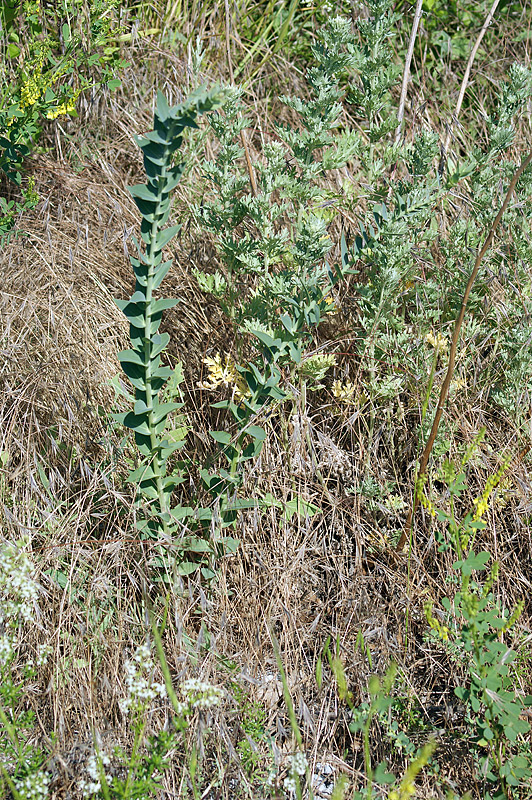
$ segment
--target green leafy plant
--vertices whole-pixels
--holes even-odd
[[[225,270],[212,273],[195,272],[201,287],[219,298],[227,315],[247,332],[282,336],[284,341],[309,340],[308,331],[317,327],[321,319],[331,308],[330,291],[342,274],[327,264],[326,257],[333,245],[327,232],[327,223],[332,216],[326,209],[334,203],[333,195],[326,192],[319,181],[328,171],[343,167],[356,150],[359,138],[351,131],[337,132],[340,120],[342,91],[338,84],[353,59],[348,49],[352,38],[348,21],[337,18],[324,27],[320,34],[321,42],[312,49],[317,64],[307,73],[313,96],[306,102],[298,98],[282,98],[301,117],[302,129],[278,125],[277,132],[281,141],[265,145],[262,160],[255,163],[257,191],[249,192],[249,176],[236,165],[243,152],[236,138],[249,124],[241,105],[241,90],[233,88],[223,116],[211,118],[211,126],[220,144],[216,160],[205,162],[204,169],[209,183],[216,191],[216,199],[203,201],[196,212],[202,224],[213,235]],[[298,364],[301,357],[295,348],[286,352]]]
[[[14,546],[1,545],[0,551],[0,790],[9,789],[16,800],[29,796],[44,800],[47,796],[50,777],[45,767],[45,754],[42,749],[34,745],[35,712],[21,709],[21,701],[24,695],[26,682],[30,681],[46,663],[49,653],[47,645],[41,645],[33,657],[23,649],[24,631],[34,618],[39,591],[33,576],[33,566],[22,544]],[[9,772],[5,765],[10,765]]]
[[[117,421],[132,430],[143,462],[130,475],[128,480],[135,484],[138,499],[143,506],[143,518],[136,522],[143,537],[160,538],[170,545],[174,534],[178,540],[182,538],[182,520],[191,515],[192,509],[172,505],[172,492],[183,480],[182,469],[168,470],[169,457],[183,446],[183,439],[169,436],[167,430],[169,416],[181,408],[183,403],[163,399],[161,392],[175,376],[170,367],[162,365],[161,356],[169,341],[169,334],[159,334],[163,311],[176,305],[177,300],[155,298],[155,293],[171,266],[172,260],[163,261],[163,250],[177,233],[180,225],[165,227],[171,212],[171,196],[181,177],[184,167],[183,162],[174,163],[174,155],[181,145],[185,128],[196,127],[197,115],[212,110],[221,104],[223,97],[218,90],[207,91],[203,89],[192,94],[182,105],[170,107],[159,91],[154,117],[154,130],[137,140],[143,152],[147,183],[131,187],[130,191],[142,216],[140,243],[135,240],[139,256],[130,258],[136,279],[134,295],[128,300],[115,301],[130,323],[131,348],[119,354],[121,364],[135,391],[133,410],[113,415]],[[201,541],[181,543],[182,548],[195,546],[200,553]]]
[[[469,684],[456,689],[455,694],[466,706],[469,721],[475,733],[472,743],[478,766],[478,778],[486,788],[484,797],[497,799],[529,796],[532,783],[532,762],[525,736],[531,727],[522,716],[524,709],[532,704],[532,697],[521,697],[516,690],[512,665],[518,654],[504,639],[515,626],[523,610],[524,602],[518,603],[512,611],[500,607],[492,590],[498,574],[498,564],[494,562],[485,581],[476,576],[485,571],[492,556],[485,550],[475,551],[474,542],[486,525],[483,517],[488,510],[490,498],[506,471],[509,462],[504,461],[499,471],[488,480],[481,496],[477,498],[473,509],[461,519],[456,516],[455,503],[465,489],[464,467],[473,450],[469,448],[458,470],[448,461],[444,463],[440,477],[448,488],[450,500],[448,509],[436,508],[422,488],[422,502],[432,515],[446,526],[446,536],[440,536],[440,550],[453,549],[459,559],[453,563],[454,575],[451,581],[459,586],[453,598],[443,598],[444,623],[433,614],[431,603],[425,609],[429,625],[441,642],[466,663],[469,675]]]
[[[121,82],[115,77],[124,64],[120,56],[118,39],[121,29],[115,14],[120,0],[91,0],[87,4],[81,0],[70,0],[57,7],[53,4],[40,4],[40,0],[26,0],[22,2],[5,2],[0,9],[0,42],[2,90],[0,94],[0,169],[6,177],[21,187],[24,162],[36,146],[46,121],[69,115],[75,116],[77,101],[81,94],[105,86],[116,88]],[[19,211],[34,208],[37,199],[31,183],[18,200],[1,198],[0,235],[4,244],[8,239]]]
[[[324,649],[332,675],[336,682],[339,700],[348,706],[350,713],[349,729],[352,733],[361,735],[366,788],[352,792],[352,800],[370,800],[382,796],[382,790],[386,787],[388,800],[405,800],[416,793],[415,781],[421,771],[430,764],[436,745],[435,741],[430,740],[420,748],[416,748],[404,733],[400,731],[391,718],[391,713],[397,701],[392,692],[397,672],[397,666],[392,663],[382,677],[373,674],[368,683],[368,700],[355,705],[352,693],[349,688],[342,661],[339,656],[338,647],[332,653],[328,641]],[[402,777],[397,777],[390,769],[386,760],[382,760],[375,765],[372,758],[370,735],[373,724],[377,721],[383,726],[394,752],[398,750],[404,751],[408,758],[408,765]],[[339,783],[337,789],[339,798],[345,796],[344,787]],[[320,687],[323,678],[321,660],[317,682]]]

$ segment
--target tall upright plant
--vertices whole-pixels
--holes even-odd
[[[178,184],[184,169],[184,161],[175,161],[175,154],[181,146],[185,129],[197,127],[197,115],[213,110],[222,104],[223,94],[216,89],[209,91],[203,88],[195,92],[182,104],[170,107],[162,93],[158,92],[154,118],[154,130],[136,139],[143,153],[147,183],[131,186],[129,190],[141,214],[141,241],[134,240],[138,252],[131,262],[136,279],[135,290],[130,299],[115,301],[130,323],[131,348],[120,353],[119,358],[123,369],[135,390],[133,410],[115,414],[115,420],[134,431],[135,441],[142,458],[141,464],[128,477],[137,487],[137,497],[143,507],[143,516],[136,524],[145,537],[156,538],[162,535],[168,541],[175,532],[185,512],[182,508],[172,508],[172,491],[183,479],[180,472],[168,474],[168,459],[183,443],[170,440],[167,429],[169,415],[182,407],[178,402],[164,402],[161,392],[173,376],[173,370],[161,363],[161,356],[169,341],[169,334],[159,332],[163,311],[176,305],[178,300],[165,298],[156,299],[155,294],[172,265],[172,260],[163,260],[163,250],[180,229],[180,224],[166,227],[171,209],[171,194]]]

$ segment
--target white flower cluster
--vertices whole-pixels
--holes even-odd
[[[89,757],[87,761],[86,768],[88,779],[81,779],[78,783],[78,788],[84,798],[89,798],[101,791],[101,775],[99,763],[101,764],[101,769],[104,771],[106,783],[110,783],[112,779],[111,775],[106,772],[104,768],[110,765],[111,758],[104,752],[97,754],[93,752]]]
[[[297,791],[297,777],[305,777],[308,766],[308,762],[306,756],[303,752],[296,752],[291,758],[291,763],[288,776],[284,779],[283,786],[286,793],[290,795],[295,795]]]
[[[12,636],[7,634],[3,634],[0,638],[0,668],[7,667],[11,660],[13,655],[13,643]]]
[[[163,697],[167,694],[164,684],[153,681],[152,677],[155,667],[148,643],[139,647],[132,659],[127,661],[125,665],[126,678],[125,679],[127,695],[119,704],[122,712],[126,714],[131,710],[140,710],[147,707],[151,701],[157,697]]]
[[[18,800],[45,800],[48,796],[48,789],[50,781],[50,775],[45,772],[36,772],[14,782]]]
[[[33,566],[25,553],[12,546],[3,546],[0,550],[0,623],[13,629],[21,623],[30,621],[34,615],[34,605],[38,597],[38,587],[32,577]]]
[[[189,709],[194,709],[205,710],[210,708],[219,704],[224,695],[223,689],[196,679],[189,679],[182,683],[180,689],[184,702],[182,711]]]
[[[43,644],[38,646],[36,661],[35,663],[37,667],[44,666],[47,662],[48,658],[52,652],[52,647],[49,645]]]
[[[48,658],[52,654],[52,649],[50,645],[42,644],[37,646],[37,652],[35,661],[32,659],[27,659],[26,666],[28,670],[33,670],[34,667],[40,667],[46,665]]]

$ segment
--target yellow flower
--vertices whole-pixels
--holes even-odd
[[[460,378],[456,378],[452,380],[450,384],[449,389],[450,394],[454,394],[460,390],[467,388],[467,382]]]
[[[343,383],[339,380],[335,380],[332,385],[332,394],[338,402],[348,404],[355,404],[355,397],[356,387],[354,383],[350,382]]]
[[[334,298],[330,294],[323,299],[326,305],[325,313],[336,314],[340,311],[340,307],[337,304]]]
[[[443,335],[439,332],[435,334],[433,332],[429,332],[425,337],[425,342],[434,348],[439,355],[446,355],[448,347],[447,341]]]
[[[239,399],[250,395],[250,391],[245,380],[236,368],[235,362],[227,355],[224,363],[219,352],[214,358],[206,357],[203,360],[209,370],[209,376],[206,381],[198,383],[198,388],[213,390],[222,385],[234,389],[236,398]]]
[[[51,120],[55,119],[62,115],[66,115],[75,111],[77,99],[80,93],[78,90],[70,99],[66,100],[54,109],[51,109],[47,112],[46,117]]]
[[[36,79],[34,78],[30,78],[21,86],[21,99],[20,103],[22,107],[34,105],[41,96],[41,90]],[[40,77],[40,72],[37,70],[37,77]]]

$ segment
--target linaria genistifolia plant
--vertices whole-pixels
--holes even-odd
[[[154,118],[154,130],[136,139],[143,153],[148,182],[129,189],[142,216],[140,242],[135,241],[138,252],[131,262],[136,279],[135,290],[130,300],[115,301],[130,323],[131,348],[118,354],[121,364],[135,391],[133,410],[114,415],[116,420],[134,431],[135,440],[143,462],[127,478],[135,485],[143,516],[136,523],[143,537],[161,540],[168,547],[174,539],[179,540],[178,565],[184,563],[183,552],[195,547],[201,553],[201,544],[198,539],[184,541],[184,521],[193,509],[172,506],[172,492],[184,480],[180,469],[168,473],[168,461],[171,455],[183,445],[183,441],[173,441],[166,430],[169,416],[180,408],[182,403],[160,400],[160,394],[173,377],[172,368],[162,365],[161,356],[169,341],[169,334],[159,332],[163,311],[174,306],[179,301],[171,299],[155,299],[155,293],[172,265],[172,260],[163,261],[163,250],[177,233],[180,225],[165,227],[171,211],[171,196],[182,175],[184,162],[173,163],[175,154],[181,145],[185,128],[195,128],[197,115],[213,110],[221,104],[224,96],[217,90],[199,89],[180,105],[170,107],[162,93],[158,92]],[[159,566],[164,566],[164,559],[159,555]]]

